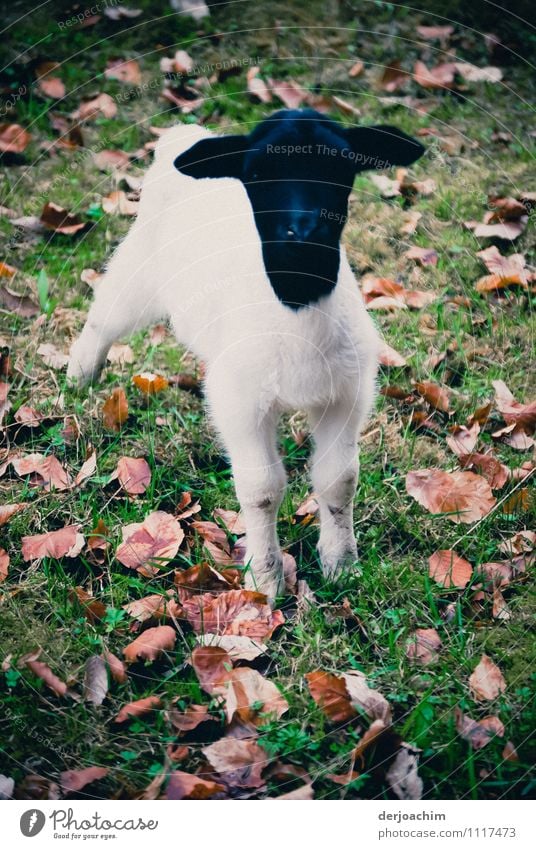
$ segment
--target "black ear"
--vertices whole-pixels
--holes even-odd
[[[345,134],[353,150],[356,170],[379,169],[389,168],[393,165],[406,166],[411,164],[422,156],[425,151],[424,146],[418,141],[393,126],[384,125],[365,127],[357,127],[346,130]]]
[[[228,135],[201,140],[177,157],[174,162],[174,166],[182,173],[195,178],[216,178],[227,177],[240,178],[242,174],[243,156],[248,144],[246,135]]]

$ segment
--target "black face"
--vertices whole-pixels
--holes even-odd
[[[391,127],[345,128],[313,110],[282,110],[261,123],[249,136],[231,136],[202,140],[175,160],[175,166],[182,172],[194,177],[234,177],[242,180],[248,194],[261,241],[266,272],[276,295],[288,308],[299,309],[330,293],[337,281],[340,259],[339,246],[342,230],[347,219],[348,199],[356,172],[370,168],[386,168],[393,164],[408,165],[425,151],[420,143]]]

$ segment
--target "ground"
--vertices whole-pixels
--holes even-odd
[[[133,363],[108,363],[98,385],[79,393],[66,386],[64,365],[48,366],[37,348],[51,342],[64,353],[83,324],[92,290],[80,277],[87,267],[100,271],[132,219],[102,210],[101,200],[120,185],[111,168],[99,170],[93,156],[101,149],[118,149],[131,155],[128,174],[142,176],[152,154],[143,147],[157,138],[150,128],[200,119],[210,127],[244,132],[282,103],[264,103],[245,89],[248,70],[258,65],[262,78],[292,79],[344,122],[391,123],[419,136],[429,150],[409,173],[416,181],[434,180],[435,190],[386,198],[367,172],[356,178],[344,240],[357,277],[387,278],[436,296],[422,308],[373,311],[386,342],[406,359],[406,366],[380,368],[378,404],[364,434],[354,520],[361,560],[358,574],[340,589],[323,584],[315,551],[317,526],[313,515],[295,516],[308,491],[308,428],[299,413],[281,424],[281,443],[290,482],[278,521],[282,543],[315,596],[314,603],[291,595],[279,602],[286,620],[266,642],[266,651],[250,664],[277,686],[290,705],[282,717],[259,724],[257,740],[271,760],[301,768],[297,775],[270,773],[256,790],[225,786],[231,796],[274,796],[311,782],[315,799],[393,797],[385,772],[394,755],[373,744],[346,785],[328,776],[350,771],[354,749],[372,719],[360,710],[345,722],[333,722],[313,699],[305,675],[319,669],[337,675],[359,669],[392,706],[394,732],[418,752],[424,799],[534,797],[534,684],[533,587],[528,568],[504,589],[509,618],[494,617],[490,589],[480,592],[479,564],[506,560],[500,544],[530,524],[534,502],[528,484],[512,478],[494,494],[498,502],[482,519],[468,525],[428,511],[406,492],[406,473],[420,469],[460,469],[445,437],[494,397],[493,381],[502,380],[520,403],[532,398],[533,296],[522,285],[482,294],[474,284],[487,272],[476,252],[495,243],[503,255],[524,254],[529,266],[534,245],[533,214],[515,242],[477,238],[463,222],[482,219],[491,197],[522,197],[531,189],[530,80],[527,66],[514,54],[491,59],[481,32],[455,24],[449,45],[417,36],[416,25],[438,23],[432,16],[380,2],[355,11],[345,3],[244,3],[218,7],[203,25],[172,15],[167,3],[142,1],[142,16],[74,26],[65,11],[13,15],[5,62],[2,121],[21,124],[33,136],[24,152],[4,155],[2,204],[18,216],[37,216],[50,200],[77,215],[87,226],[74,234],[36,233],[0,217],[0,258],[18,271],[4,283],[40,305],[28,318],[3,300],[0,309],[0,343],[11,351],[1,379],[10,384],[0,460],[31,453],[54,455],[73,476],[94,448],[98,467],[82,485],[49,493],[9,466],[0,479],[0,502],[29,504],[0,529],[0,544],[10,557],[8,575],[0,586],[2,727],[0,771],[14,780],[21,798],[48,794],[62,772],[98,765],[108,774],[78,792],[81,797],[130,798],[141,795],[154,778],[161,794],[173,769],[215,778],[200,750],[224,734],[224,716],[217,696],[204,693],[188,660],[196,639],[187,621],[151,618],[141,625],[123,606],[137,599],[174,590],[174,573],[208,558],[201,537],[183,520],[189,542],[151,578],[123,566],[114,556],[123,527],[157,510],[175,514],[187,491],[201,509],[193,518],[212,521],[214,508],[238,509],[228,464],[204,414],[202,399],[175,380],[159,394],[145,395],[131,380],[139,373],[200,376],[202,368],[167,335],[138,334],[130,341]],[[125,684],[110,681],[104,702],[95,706],[82,696],[87,659],[108,649],[119,656],[141,628],[171,620],[178,633],[175,645],[152,662],[131,664]],[[502,82],[459,81],[458,90],[424,88],[410,78],[402,89],[388,93],[379,81],[386,67],[398,59],[409,72],[420,58],[430,67],[444,61],[447,48],[475,66],[501,65]],[[77,556],[23,560],[21,538],[77,524],[86,538],[102,519],[110,546],[99,561],[85,549]],[[187,115],[162,98],[160,60],[181,48],[193,58],[192,78],[218,76],[202,92],[203,102]],[[117,115],[83,122],[84,147],[50,147],[58,138],[49,113],[68,117],[85,97],[106,91],[117,105]],[[466,587],[445,587],[429,576],[428,560],[435,551],[452,549],[475,567]],[[505,424],[495,403],[479,437],[479,452],[489,449],[511,471],[530,465],[531,449],[520,451],[490,436]],[[146,458],[151,482],[142,496],[127,496],[110,477],[121,456]],[[505,729],[479,750],[459,734],[454,709],[473,719],[498,716]],[[468,679],[484,653],[502,671],[506,685],[494,699],[477,699]],[[407,656],[408,638],[418,629],[435,629],[442,642],[436,662],[419,666]],[[57,102],[35,90],[35,67],[53,59],[68,93]],[[209,706],[215,721],[179,735],[169,713],[194,703]],[[117,432],[103,425],[102,406],[115,387],[123,387],[130,407],[127,420]],[[102,76],[108,60],[137,59],[142,80],[134,85]],[[27,666],[26,659],[34,650],[71,691],[61,698]],[[158,695],[160,708],[120,725],[113,720],[124,703]],[[440,384],[450,393],[448,413],[431,407],[414,388],[422,380]],[[99,617],[90,616],[73,591],[80,586],[106,607]],[[434,249],[438,262],[421,265],[403,254],[413,245]],[[15,413],[27,404],[43,417],[37,427],[22,426]],[[168,745],[188,746],[184,759],[173,764]],[[415,210],[422,214],[413,234],[400,231]],[[394,385],[413,400],[398,400],[380,392]],[[241,67],[238,74],[222,75],[221,65],[231,60]],[[65,434],[65,417],[75,417],[80,434]],[[429,415],[428,426],[416,427],[419,410]],[[365,68],[354,77],[347,72],[359,59]],[[39,788],[27,782],[29,773],[43,777]],[[507,740],[518,755],[504,757]]]

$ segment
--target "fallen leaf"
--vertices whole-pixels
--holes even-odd
[[[168,712],[171,723],[181,734],[193,730],[205,721],[213,721],[214,717],[209,714],[207,706],[203,705],[192,704],[188,706],[186,710],[182,713],[174,709]]]
[[[101,93],[95,97],[83,100],[78,109],[72,115],[73,120],[82,121],[93,120],[101,115],[106,118],[113,118],[117,113],[117,106],[113,98],[109,94]]]
[[[58,530],[36,535],[22,537],[21,551],[24,561],[32,561],[45,557],[60,558],[64,556],[75,557],[79,554],[84,545],[84,537],[79,531],[79,525],[69,525]]]
[[[128,419],[128,402],[123,388],[117,387],[112,392],[111,396],[107,398],[102,407],[103,423],[105,428],[118,432]]]
[[[224,648],[210,645],[212,646],[197,646],[192,653],[192,665],[201,686],[209,695],[225,693],[225,683],[228,679],[232,668],[232,661],[230,656]]]
[[[493,700],[506,689],[506,683],[502,674],[499,668],[487,655],[483,654],[478,664],[469,678],[469,686],[473,697],[477,700]]]
[[[368,685],[365,675],[361,672],[357,670],[352,670],[342,675],[352,706],[357,707],[366,713],[369,718],[373,720],[380,719],[387,725],[391,722],[392,718],[391,708],[388,702],[382,694]]]
[[[500,68],[491,66],[479,67],[467,62],[455,62],[456,71],[465,79],[470,82],[499,82],[502,78],[502,72]]]
[[[134,718],[138,718],[152,711],[162,707],[161,699],[157,696],[150,696],[128,703],[122,707],[114,719],[114,723],[121,723]]]
[[[20,502],[22,503],[17,503],[0,505],[0,526],[7,524],[15,515],[23,510],[30,505],[28,502]]]
[[[103,653],[103,657],[108,667],[113,678],[116,682],[121,684],[126,682],[128,679],[126,667],[124,663],[110,651],[104,648]]]
[[[39,220],[45,228],[54,232],[66,235],[71,235],[81,230],[86,226],[85,222],[81,221],[78,216],[69,212],[65,209],[52,202],[47,202],[43,208]]]
[[[450,435],[446,438],[446,442],[450,449],[460,458],[472,453],[478,441],[478,437],[480,432],[480,425],[476,421],[469,427],[462,425],[455,425],[450,430]]]
[[[354,78],[360,75],[363,71],[365,66],[363,61],[357,60],[351,67],[348,72],[349,78]]]
[[[115,149],[103,149],[94,155],[93,160],[98,169],[104,171],[126,168],[130,162],[130,158],[129,154],[121,150]],[[86,272],[82,272],[84,275]]]
[[[252,661],[268,650],[268,647],[264,644],[247,636],[233,635],[220,635],[207,633],[196,636],[196,642],[201,646],[213,646],[221,648],[225,650],[232,661],[241,660]]]
[[[515,763],[519,762],[519,756],[515,747],[512,741],[508,741],[505,745],[501,754],[502,758],[507,761]]]
[[[23,152],[31,140],[32,136],[18,124],[14,124],[0,123],[0,152],[5,153],[14,153],[19,154]]]
[[[183,614],[197,634],[206,633],[221,635],[231,635],[248,636],[254,639],[270,637],[275,629],[285,621],[280,610],[272,611],[263,594],[247,590],[231,590],[217,595],[205,594],[187,599],[183,602]]]
[[[7,553],[4,548],[0,548],[0,582],[4,581],[7,578],[8,574],[10,559]]]
[[[108,79],[114,79],[118,81],[136,86],[140,85],[142,79],[139,65],[137,60],[109,59],[103,75]]]
[[[267,752],[254,740],[225,737],[202,749],[203,754],[216,772],[221,776],[227,785],[231,787],[254,788],[264,787],[264,781],[261,776],[262,771],[268,765]]]
[[[522,429],[528,434],[532,434],[536,428],[536,401],[526,404],[516,401],[514,397],[502,380],[496,380],[491,382],[494,388],[496,405],[507,424],[514,424]]]
[[[227,510],[220,508],[215,508],[213,512],[214,517],[220,520],[225,526],[228,532],[234,535],[240,536],[246,533],[246,528],[241,514],[233,510]]]
[[[178,569],[175,573],[175,577],[174,582],[177,587],[188,590],[204,590],[202,591],[235,589],[239,586],[241,576],[239,571],[234,569],[226,569],[219,571],[209,563],[203,561],[183,571]]]
[[[396,60],[385,66],[379,81],[379,86],[385,91],[391,93],[403,87],[410,79],[410,74],[406,71],[402,69],[401,64],[399,60]]]
[[[462,588],[466,586],[471,579],[473,570],[470,563],[457,555],[455,551],[451,550],[437,550],[429,559],[429,576],[439,584],[447,588],[455,587]]]
[[[106,697],[108,690],[108,676],[105,662],[102,657],[93,654],[86,662],[84,675],[83,694],[85,700],[95,705],[101,705]]]
[[[448,388],[431,381],[414,382],[415,388],[423,397],[429,405],[442,412],[448,412],[450,403]]]
[[[460,454],[459,459],[460,465],[464,468],[471,467],[477,470],[488,482],[492,489],[500,489],[505,485],[509,478],[509,469],[495,457],[490,453],[485,454],[477,453],[470,453],[468,454]]]
[[[488,482],[482,477],[471,472],[447,472],[437,469],[424,469],[410,472],[406,475],[406,492],[420,504],[432,513],[447,513],[447,518],[456,523],[471,523],[487,515],[496,502]]]
[[[211,781],[205,780],[196,775],[177,770],[172,773],[166,788],[166,793],[165,798],[169,800],[181,800],[185,799],[194,800],[203,800],[212,798],[217,795],[221,798],[226,792],[224,785]]]
[[[260,68],[256,66],[249,69],[247,73],[247,89],[249,93],[263,103],[270,103],[272,100],[272,96],[268,87],[259,75]]]
[[[131,643],[123,649],[123,654],[127,662],[134,662],[137,660],[147,660],[151,662],[157,659],[162,652],[171,651],[175,645],[176,637],[176,633],[172,627],[167,625],[163,625],[154,628],[150,628],[144,631]]]
[[[409,211],[405,216],[405,222],[400,229],[400,233],[406,235],[411,235],[415,232],[419,222],[422,217],[422,213],[417,211]]]
[[[130,345],[126,344],[114,343],[109,350],[107,356],[107,360],[112,364],[121,366],[132,363],[134,360],[134,354]]]
[[[449,25],[441,26],[434,26],[419,25],[416,28],[418,34],[423,38],[427,40],[433,40],[437,39],[441,42],[442,46],[447,43],[454,30],[453,26]]]
[[[91,766],[83,769],[65,771],[60,773],[60,785],[64,794],[77,793],[89,784],[105,777],[109,772],[108,768],[95,766]]]
[[[137,215],[139,205],[139,201],[130,199],[124,191],[120,190],[114,190],[108,195],[102,198],[102,207],[103,211],[109,214],[115,214],[133,216]]]
[[[163,565],[167,565],[175,556],[184,538],[184,533],[178,521],[171,514],[161,511],[149,513],[141,523],[132,523],[122,528],[122,542],[116,550],[116,558],[126,567],[137,570],[147,577],[152,577]]]
[[[82,608],[87,619],[92,623],[96,623],[100,622],[105,618],[107,610],[106,605],[102,602],[95,598],[82,587],[76,586],[73,591],[68,592],[71,600],[77,600]]]
[[[510,556],[531,552],[536,545],[536,532],[528,530],[521,530],[508,539],[499,544],[498,548],[503,553]],[[2,524],[1,519],[1,507],[0,510],[0,524]]]
[[[87,458],[82,465],[75,478],[73,485],[75,487],[79,486],[95,474],[97,470],[96,451],[92,450]]]
[[[403,255],[408,259],[416,260],[420,265],[424,267],[429,265],[436,266],[438,261],[438,254],[434,249],[417,246],[412,246],[409,250],[405,251]]]
[[[5,286],[0,287],[0,306],[9,311],[23,318],[31,318],[39,314],[40,310],[30,297],[17,293]]]
[[[123,609],[132,617],[141,623],[152,618],[159,618],[165,615],[167,597],[160,594],[153,594],[136,600],[123,605]]]
[[[194,61],[190,55],[184,50],[177,50],[173,58],[164,57],[160,60],[160,68],[163,73],[184,75],[188,76],[194,67]]]
[[[318,670],[305,675],[312,698],[332,722],[340,723],[349,721],[358,715],[356,710],[351,703],[345,680],[324,671]]]
[[[378,357],[381,365],[385,367],[405,367],[407,364],[407,360],[398,352],[390,346],[383,340],[381,340],[381,345]]]
[[[269,78],[268,82],[271,92],[284,104],[287,109],[299,109],[304,101],[307,100],[309,93],[304,89],[295,81],[291,79],[282,81],[279,81]]]
[[[146,396],[152,395],[160,392],[166,389],[170,385],[165,377],[150,372],[146,372],[134,376],[132,380],[136,387]]]
[[[38,677],[43,680],[46,685],[58,696],[62,697],[67,694],[67,685],[55,675],[47,664],[36,659],[34,660],[31,659],[26,661],[25,666]]]
[[[246,723],[251,723],[256,726],[261,726],[275,719],[279,719],[288,709],[288,703],[274,683],[266,679],[256,670],[245,667],[240,667],[229,672],[225,685],[225,707],[228,724],[236,717]]]
[[[397,798],[404,800],[416,800],[422,798],[423,790],[423,782],[418,773],[419,751],[413,748],[406,743],[402,743],[400,748],[396,755],[385,776],[387,783]]]
[[[428,629],[416,629],[412,634],[406,646],[406,657],[422,665],[428,665],[437,661],[439,657],[438,653],[442,644],[439,635],[435,629],[430,628]]]
[[[52,455],[45,456],[38,453],[34,453],[12,459],[12,465],[16,473],[20,476],[30,475],[29,483],[34,486],[42,486],[45,491],[63,491],[71,488],[71,481],[68,474],[56,457]]]
[[[132,458],[123,456],[119,460],[116,468],[110,477],[110,481],[117,479],[122,489],[130,496],[144,494],[151,481],[151,471],[147,461],[143,458]]]
[[[528,285],[529,275],[525,268],[525,257],[521,254],[513,254],[507,257],[501,255],[496,246],[491,246],[477,253],[484,263],[490,274],[479,279],[476,284],[477,291],[482,292],[494,291],[514,285],[527,289]]]
[[[452,88],[453,86],[456,69],[455,63],[450,62],[442,63],[432,68],[428,68],[423,61],[417,60],[414,65],[413,78],[416,83],[421,86],[428,89],[437,89]]]
[[[477,721],[463,714],[460,708],[456,707],[455,710],[456,728],[461,737],[469,742],[473,749],[479,750],[485,747],[493,737],[504,737],[504,725],[498,717],[494,716],[489,716]]]

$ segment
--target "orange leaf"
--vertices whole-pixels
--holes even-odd
[[[46,557],[60,558],[64,556],[75,557],[79,554],[84,544],[84,537],[79,532],[79,525],[71,525],[52,532],[31,536],[23,536],[21,549],[23,558],[26,561],[36,560]]]
[[[177,770],[172,773],[166,789],[166,794],[165,798],[169,800],[181,800],[185,799],[194,800],[199,800],[210,799],[217,795],[221,798],[226,792],[225,786],[212,781],[205,780],[196,775]]]
[[[320,706],[330,720],[338,723],[347,722],[358,715],[351,703],[344,679],[320,670],[312,672],[305,675],[311,695],[316,703]]]
[[[122,528],[122,536],[123,540],[116,550],[116,558],[124,565],[129,568],[135,569],[147,577],[151,577],[164,565],[174,558],[184,538],[184,533],[178,521],[172,515],[162,511],[157,511],[147,515],[142,523],[132,523]]]
[[[471,523],[487,515],[496,502],[488,483],[484,478],[471,472],[454,472],[450,473],[435,469],[423,469],[410,472],[406,475],[406,490],[415,500],[432,513],[447,513],[450,520],[456,523]]]
[[[137,718],[146,714],[153,710],[160,708],[162,706],[161,699],[157,696],[151,696],[128,703],[122,707],[114,719],[115,723],[121,723],[133,718]]]
[[[155,394],[164,390],[168,387],[169,383],[165,377],[149,372],[145,372],[140,374],[133,376],[132,381],[141,392],[147,396]]]
[[[132,662],[143,659],[151,662],[158,658],[162,652],[172,650],[175,644],[176,638],[176,633],[172,627],[167,625],[146,629],[131,643],[127,647],[123,649],[123,654],[127,662]]]
[[[62,697],[66,695],[68,689],[66,684],[54,674],[47,664],[38,660],[27,660],[25,665],[38,677],[43,680],[48,687],[58,696]]]
[[[110,430],[119,431],[128,418],[128,403],[125,392],[122,388],[118,387],[113,390],[111,395],[104,403],[102,409],[104,427]]]
[[[456,587],[462,588],[466,586],[470,580],[472,575],[472,567],[470,563],[457,555],[455,551],[451,550],[437,550],[429,559],[429,575],[439,584],[447,588]]]

